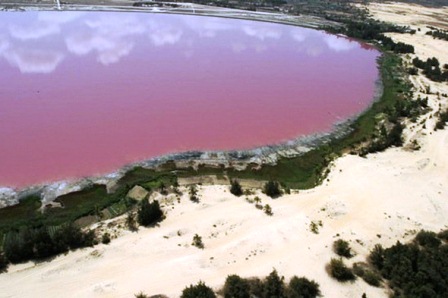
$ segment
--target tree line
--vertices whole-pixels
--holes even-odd
[[[71,223],[55,227],[51,227],[43,225],[39,227],[23,227],[15,231],[11,231],[6,235],[3,246],[3,257],[7,263],[18,263],[31,260],[48,258],[70,250],[88,246],[92,246],[97,243],[95,237],[94,232],[90,230],[85,232],[75,225]]]
[[[441,69],[440,64],[440,63],[437,58],[433,57],[434,58],[429,58],[425,61],[422,60],[417,57],[412,60],[413,65],[417,68],[423,70],[423,74],[429,79],[433,81],[438,82],[448,81],[448,65],[444,65],[443,69]]]
[[[387,282],[389,286],[393,291],[393,297],[448,297],[448,229],[437,234],[433,232],[422,230],[416,236],[413,241],[407,244],[403,244],[399,241],[391,247],[385,249],[380,245],[376,245],[369,257],[369,261]]]
[[[314,298],[321,295],[319,284],[312,280],[302,277],[294,276],[286,283],[284,277],[279,275],[275,269],[264,279],[254,278],[243,278],[237,275],[229,275],[226,279],[224,286],[217,293],[203,282],[199,281],[196,285],[191,285],[187,287],[182,291],[181,298],[216,298],[218,294],[225,298],[249,298],[253,297],[264,298]],[[149,296],[143,293],[140,293],[134,296],[140,298],[148,298]]]

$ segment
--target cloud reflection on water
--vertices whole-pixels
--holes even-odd
[[[250,49],[255,53],[262,53],[275,46],[280,42],[297,43],[297,51],[304,53],[310,57],[316,57],[320,55],[325,47],[337,53],[349,51],[360,46],[356,43],[341,37],[325,34],[320,38],[309,38],[313,35],[323,34],[313,30],[301,28],[293,28],[270,23],[257,23],[242,20],[234,21],[219,18],[153,14],[94,13],[76,12],[35,12],[34,19],[18,22],[9,19],[0,31],[0,56],[23,73],[38,73],[45,74],[54,71],[64,58],[71,54],[81,57],[94,54],[99,63],[106,66],[116,63],[128,55],[139,45],[149,46],[142,38],[146,36],[154,47],[172,46],[181,43],[181,47],[185,57],[192,57],[196,51],[195,44],[199,44],[201,38],[208,39],[218,37],[230,39],[228,49],[234,53],[238,54]],[[244,35],[253,38],[250,42]]]
[[[118,16],[102,16],[97,19],[86,19],[81,26],[80,30],[65,38],[65,42],[68,50],[72,53],[79,56],[87,55],[91,52],[95,52],[97,56],[97,61],[104,65],[107,65],[118,62],[121,58],[128,55],[135,45],[135,41],[133,37],[144,33],[146,29],[144,25],[137,18],[132,16],[126,17]]]
[[[39,50],[18,48],[19,49],[10,50],[6,51],[3,55],[6,60],[12,65],[17,67],[22,73],[40,73],[44,74],[53,72],[61,61],[64,59],[64,55],[56,51],[45,51]]]

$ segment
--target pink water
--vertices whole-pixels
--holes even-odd
[[[211,150],[244,149],[275,143],[309,134],[331,130],[333,125],[364,110],[372,100],[378,72],[376,65],[377,51],[353,41],[314,30],[276,24],[206,17],[138,13],[70,12],[0,12],[0,185],[20,187],[38,183],[110,172],[128,163],[165,154],[190,150]]]

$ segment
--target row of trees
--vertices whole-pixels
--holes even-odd
[[[272,198],[276,198],[282,195],[283,193],[281,189],[280,183],[276,181],[269,181],[263,185],[263,192],[268,196]],[[240,196],[243,195],[243,190],[238,180],[235,179],[231,181],[230,192],[236,196]]]
[[[293,276],[288,283],[285,282],[284,277],[280,277],[275,269],[266,277],[262,280],[258,278],[242,278],[237,275],[230,275],[228,276],[222,289],[218,291],[219,295],[225,298],[249,298],[253,297],[262,298],[314,298],[321,295],[319,284],[304,277]],[[185,288],[182,293],[181,298],[216,298],[217,294],[208,286],[204,282],[200,281],[195,285],[191,285]],[[141,292],[135,295],[136,298],[149,298],[149,296]],[[153,297],[166,297],[162,295],[152,296]]]
[[[28,227],[24,227],[17,231],[12,231],[8,233],[3,246],[4,256],[10,263],[18,263],[36,259],[41,259],[46,258],[75,249],[88,246],[93,246],[96,242],[95,236],[93,231],[84,232],[78,227],[73,224],[66,224],[59,227],[51,227],[43,226],[35,228]]]
[[[428,35],[433,36],[435,38],[444,40],[448,41],[448,33],[447,31],[435,29],[436,30],[430,31],[429,31],[425,34]]]
[[[10,231],[6,236],[3,245],[3,252],[0,252],[0,273],[6,270],[9,263],[16,263],[47,258],[75,249],[94,245],[98,243],[93,230],[83,231],[73,223],[57,226],[50,226],[42,225],[38,227],[23,227],[18,230]],[[140,225],[147,226],[153,225],[163,219],[163,214],[158,201],[148,202],[148,200],[143,200],[140,204],[137,214],[137,221]],[[134,227],[135,221],[134,216],[128,215],[127,222],[128,226]],[[100,239],[102,243],[107,244],[111,240],[110,235],[107,233]]]
[[[279,298],[297,298],[295,297],[311,298],[318,297],[320,293],[319,285],[314,281],[306,279],[308,278],[294,276],[290,279],[289,283],[285,283],[284,278],[279,276],[276,270],[273,270],[265,279],[261,280],[257,278],[248,279],[242,278],[237,275],[232,275],[228,276],[223,288],[219,293],[226,298],[248,298],[253,297],[266,298],[270,298],[274,297]],[[202,282],[200,282],[196,285],[191,285],[183,290],[181,298],[212,298],[217,297],[213,290]]]
[[[430,80],[438,82],[448,81],[448,66],[446,65],[445,65],[443,70],[441,69],[440,64],[437,58],[433,57],[434,58],[429,58],[425,61],[421,60],[417,57],[415,58],[414,58],[412,62],[415,67],[423,70],[424,75],[430,79]]]
[[[395,43],[391,38],[386,36],[382,34],[380,34],[376,39],[381,42],[384,48],[399,54],[414,53],[415,51],[414,46],[401,42]]]

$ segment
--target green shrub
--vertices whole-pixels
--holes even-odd
[[[379,270],[380,270],[383,268],[384,262],[384,251],[383,247],[379,244],[376,244],[370,253],[370,254],[368,258],[370,263]]]
[[[192,245],[198,248],[203,249],[204,247],[204,245],[202,241],[202,237],[197,234],[195,234],[193,238],[193,240]]]
[[[137,215],[137,220],[140,225],[147,226],[154,224],[162,220],[163,216],[163,213],[161,209],[158,201],[156,200],[151,203],[149,203],[146,199],[142,201],[141,202],[140,207],[139,207]]]
[[[311,281],[303,277],[299,278],[295,276],[290,279],[286,297],[289,298],[314,298],[320,296],[319,284],[312,280]]]
[[[381,280],[381,276],[376,273],[373,271],[369,270],[365,270],[364,274],[362,277],[363,280],[370,285],[375,287],[379,287],[380,285]]]
[[[204,284],[201,280],[197,285],[191,285],[183,290],[181,297],[182,298],[215,298],[216,296],[212,289]]]
[[[352,281],[356,279],[356,277],[353,273],[351,269],[349,268],[343,263],[342,259],[336,259],[332,258],[328,266],[328,271],[330,275],[330,276],[341,282]]]
[[[197,194],[198,194],[198,191],[196,185],[190,185],[189,190],[190,200],[195,203],[199,203],[199,198]]]
[[[263,297],[263,287],[264,285],[262,281],[258,278],[252,278],[247,280],[249,284],[250,290],[251,295],[257,297]]]
[[[280,196],[281,196],[282,193],[280,188],[280,184],[276,181],[268,181],[264,186],[263,192],[268,196],[272,198],[276,198]]]
[[[436,233],[429,231],[422,230],[416,235],[415,239],[418,244],[425,247],[435,248],[441,245],[441,240],[438,238]]]
[[[242,187],[241,186],[237,179],[231,181],[231,183],[230,191],[233,195],[237,196],[241,196],[243,193]]]
[[[111,240],[109,233],[105,233],[102,236],[102,240],[100,241],[104,244],[109,244]]]
[[[351,250],[350,246],[348,242],[342,239],[337,239],[339,240],[334,241],[333,245],[333,249],[336,254],[342,257],[350,258],[353,257],[353,254]]]
[[[272,216],[273,214],[272,209],[269,204],[266,204],[263,209],[264,209],[265,214],[269,216]]]
[[[250,298],[250,285],[248,281],[242,278],[237,275],[231,275],[227,277],[223,290],[223,294],[225,298]]]

